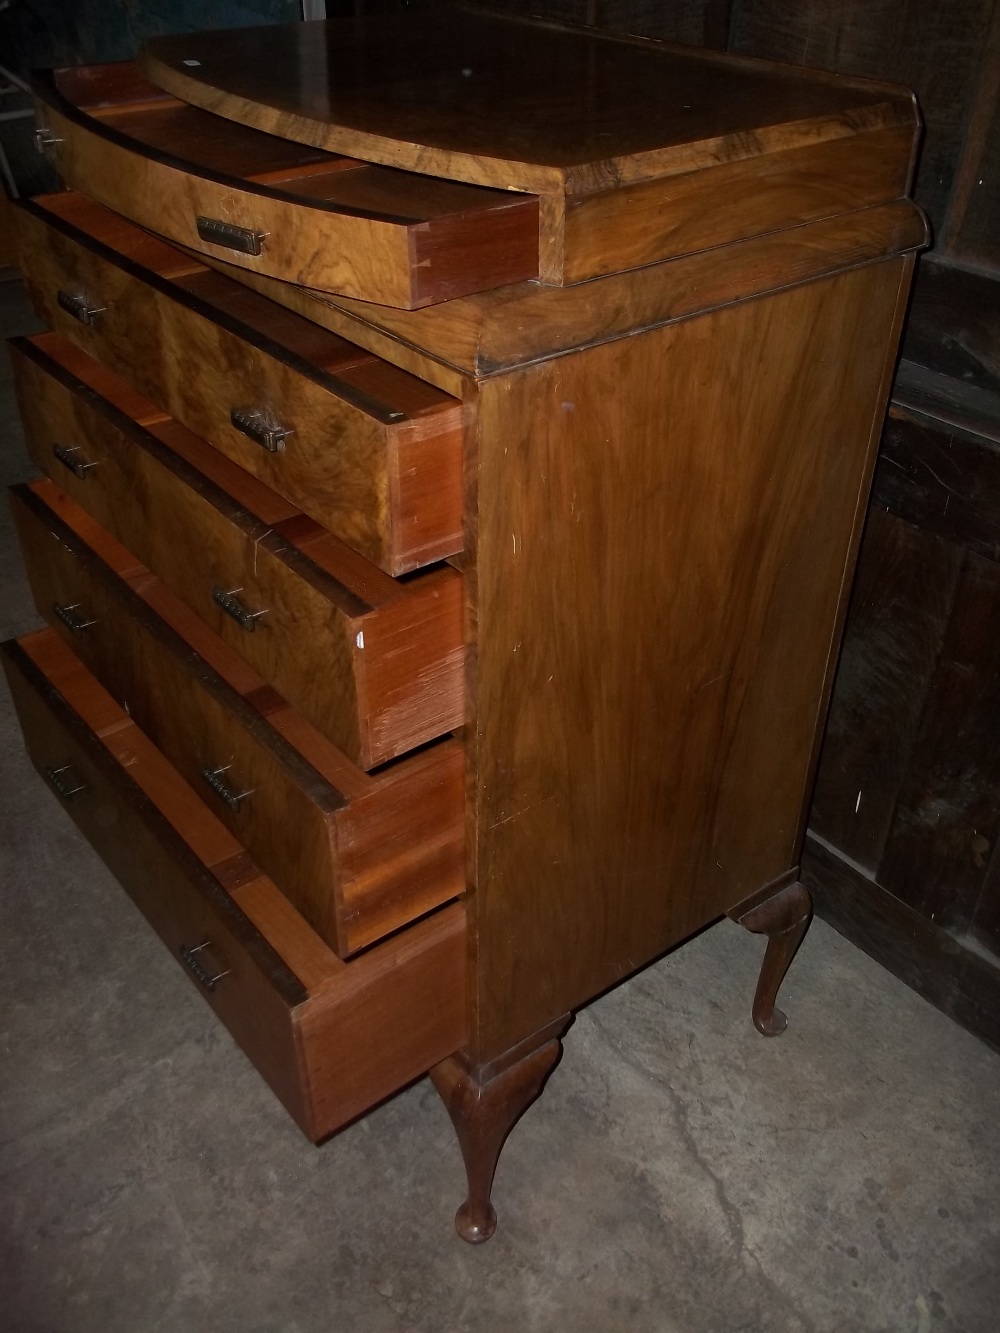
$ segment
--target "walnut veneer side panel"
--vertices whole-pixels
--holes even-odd
[[[916,128],[912,125],[875,129],[859,135],[773,153],[754,165],[752,188],[748,186],[745,163],[723,163],[713,168],[566,200],[563,267],[556,280],[573,283],[727,243],[893,201],[905,194]]]
[[[905,258],[842,274],[488,381],[480,387],[477,702],[474,732],[478,845],[471,909],[476,977],[473,1004],[474,1050],[484,1061],[611,984],[795,866],[801,838],[801,811],[864,491],[870,475],[910,264]]]
[[[256,275],[246,277],[255,290],[458,396],[462,391],[459,371],[483,378],[594,342],[607,341],[792,285],[815,280],[848,267],[880,261],[885,255],[921,247],[929,242],[926,220],[910,200],[900,199],[654,264],[565,287],[521,284],[415,311],[400,311],[322,295]]]

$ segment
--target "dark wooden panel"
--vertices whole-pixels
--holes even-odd
[[[997,224],[1000,219],[1000,5],[995,5],[989,32],[983,43],[978,77],[958,168],[943,243],[945,249],[961,261],[996,266],[1000,263],[1000,231]]]
[[[877,878],[893,894],[956,934],[967,928],[982,887],[988,861],[1000,827],[1000,597],[1000,567],[968,553],[925,711]]]
[[[550,21],[569,24],[590,25],[600,22],[601,0],[494,0],[481,7],[502,14],[541,18]],[[328,10],[329,17],[333,17],[333,11]]]
[[[725,48],[727,7],[709,0],[679,0],[664,5],[663,0],[591,0],[595,25],[608,29],[696,45],[704,44]]]
[[[987,948],[1000,959],[1000,844],[994,843],[993,852],[976,907],[970,932],[973,939],[979,944]]]
[[[896,408],[892,413],[884,435],[873,488],[873,510],[884,507],[929,533],[970,550],[994,562],[1000,561],[1000,448],[987,439],[951,428],[926,416]]]
[[[879,863],[947,623],[963,560],[962,551],[875,507],[869,513],[824,742],[809,826],[862,867],[873,872]]]
[[[920,259],[902,350],[904,360],[990,392],[1000,393],[1000,278],[983,273],[966,271],[926,254]]]
[[[1000,964],[958,940],[858,872],[813,837],[807,837],[802,860],[802,877],[813,896],[817,915],[951,1018],[1000,1051]]]
[[[972,190],[960,237],[956,240],[953,251],[961,261],[985,265],[1000,266],[1000,106],[994,114],[979,164],[979,174]]]
[[[908,415],[930,418],[945,429],[953,428],[984,439],[1000,447],[1000,395],[977,386],[969,379],[939,373],[903,360],[898,368],[894,389],[894,402],[899,416]]]
[[[541,17],[549,20],[588,25],[611,31],[634,34],[688,44],[706,46],[724,50],[727,44],[733,0],[674,0],[666,4],[661,0],[491,0],[483,6],[496,12]],[[334,12],[328,0],[328,15],[332,17]]]
[[[254,23],[292,21],[300,16],[300,0],[72,0],[33,0],[28,4],[14,4],[4,16],[2,36],[7,49],[4,62],[21,71],[84,60],[125,60],[131,58],[145,38],[155,33],[244,26]]]
[[[870,0],[869,4],[832,5],[826,0],[735,0],[730,39],[730,50],[881,79],[894,79],[916,90],[927,127],[917,184],[917,201],[928,209],[937,232],[943,224],[983,42],[994,0],[954,0],[944,5],[935,0]]]

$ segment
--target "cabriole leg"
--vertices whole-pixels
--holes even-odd
[[[752,1012],[754,1026],[765,1036],[781,1035],[787,1024],[786,1016],[775,1004],[777,992],[808,926],[812,911],[811,897],[803,885],[796,881],[786,886],[742,915],[732,914],[734,919],[747,930],[768,935],[768,941],[754,998]]]
[[[455,1225],[459,1235],[471,1244],[483,1243],[495,1233],[497,1219],[490,1195],[499,1155],[509,1132],[530,1104],[535,1100],[561,1053],[561,1041],[555,1036],[497,1072],[495,1064],[477,1072],[460,1052],[431,1069],[430,1076],[447,1109],[454,1126],[465,1163],[469,1195],[456,1214]],[[561,1024],[564,1031],[569,1019]]]

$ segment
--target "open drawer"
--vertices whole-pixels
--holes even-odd
[[[389,306],[415,308],[538,276],[538,202],[534,196],[463,184],[362,162],[294,144],[186,105],[147,82],[133,64],[65,68],[36,78],[40,146],[46,148],[64,181],[140,224],[179,243],[273,277]]]
[[[34,599],[41,615],[197,791],[331,948],[344,958],[461,894],[464,884],[463,757],[459,741],[446,738],[369,775],[351,764],[133,557],[47,479],[11,491],[12,506]]]
[[[20,257],[30,298],[40,317],[171,415],[388,573],[396,575],[452,555],[462,549],[462,407],[457,400],[203,265],[82,195],[64,192],[21,203],[13,210]]]
[[[18,400],[30,452],[38,466],[139,559],[355,763],[368,770],[463,724],[462,575],[445,566],[400,581],[389,577],[208,444],[171,419],[59,334],[43,334],[9,344]]]
[[[341,962],[324,945],[127,716],[49,630],[2,645],[4,664],[30,757],[89,841],[122,883],[205,998],[305,1132],[313,1141],[323,1138],[461,1047],[465,1038],[465,910],[455,903],[351,962]]]

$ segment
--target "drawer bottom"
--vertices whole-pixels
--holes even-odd
[[[186,973],[308,1137],[316,1141],[332,1133],[466,1043],[464,907],[454,903],[346,963],[332,953],[145,736],[51,630],[45,630],[2,645],[3,662],[30,757],[82,832],[139,906]]]

